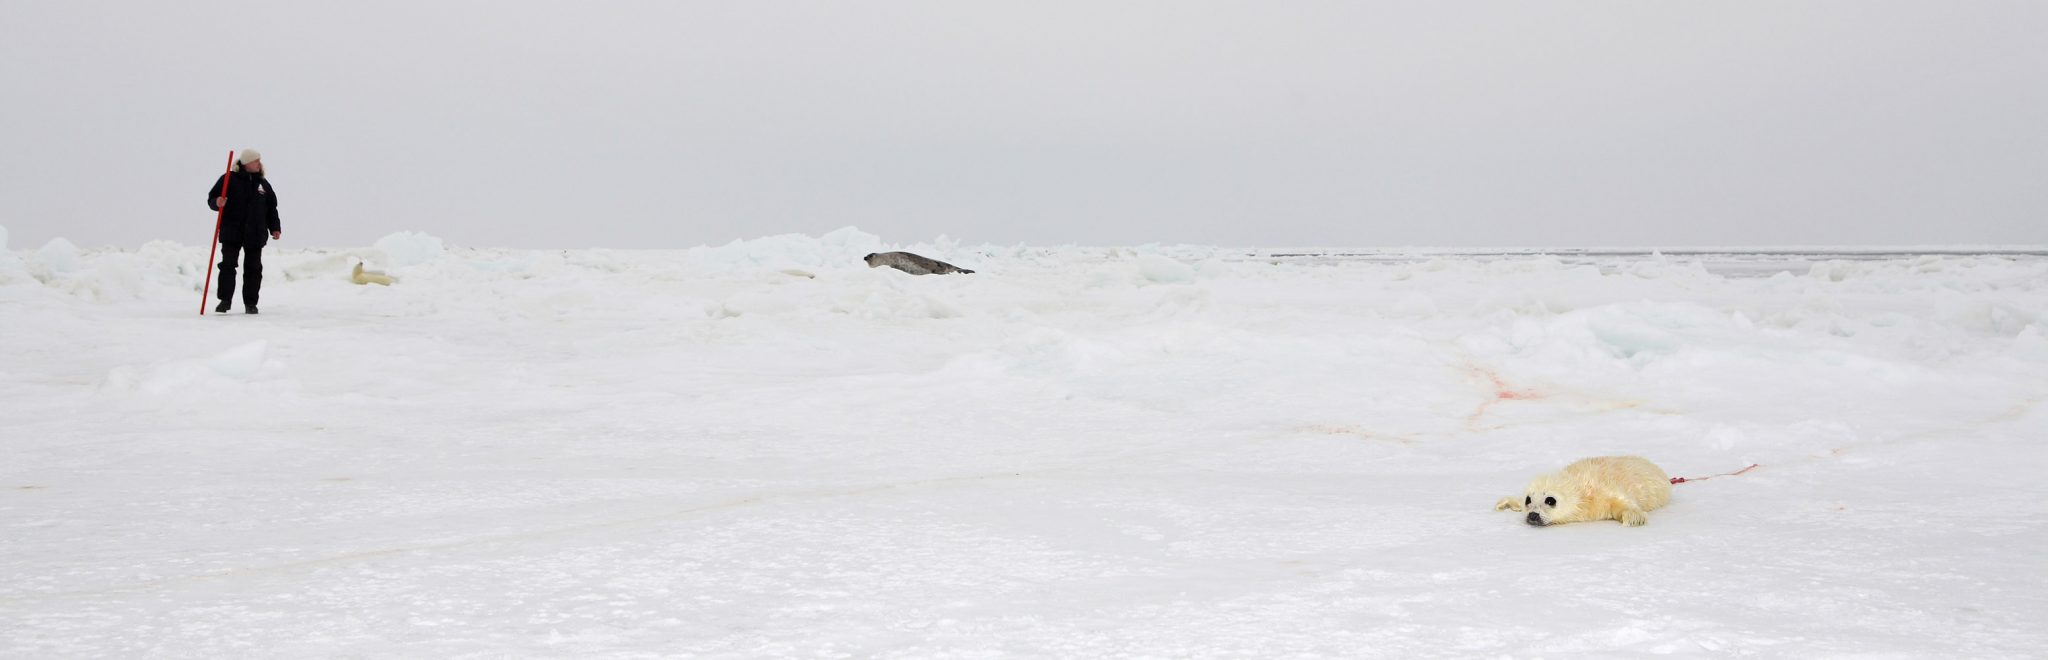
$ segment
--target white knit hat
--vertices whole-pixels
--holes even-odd
[[[262,158],[261,153],[254,149],[244,149],[237,153],[234,164],[232,169],[237,172],[246,172],[245,164],[258,161]]]

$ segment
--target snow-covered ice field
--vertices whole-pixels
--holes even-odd
[[[1814,260],[1783,273],[1681,257],[1348,259],[1253,258],[1232,249],[903,246],[981,273],[919,278],[859,263],[882,239],[845,229],[822,237],[781,236],[684,251],[460,249],[412,235],[353,250],[269,249],[261,315],[196,315],[206,247],[157,243],[121,251],[16,245],[0,257],[0,655],[11,657],[756,657],[1617,657],[1649,654],[1994,658],[2048,656],[2048,336],[2048,259],[2023,255]],[[1535,529],[1490,505],[1573,458],[1640,453],[1680,476],[1752,472],[1683,485],[1640,529],[1601,522]],[[402,279],[389,289],[346,282],[357,258]]]

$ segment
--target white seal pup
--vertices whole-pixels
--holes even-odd
[[[887,252],[885,253],[871,253],[865,256],[864,260],[871,268],[889,266],[913,275],[938,274],[971,274],[975,271],[959,268],[950,264],[907,252]]]
[[[1559,472],[1538,477],[1531,481],[1523,496],[1507,496],[1497,502],[1495,510],[1527,511],[1525,522],[1533,527],[1584,521],[1617,520],[1627,526],[1639,526],[1648,522],[1646,512],[1663,506],[1670,501],[1671,480],[1663,470],[1644,458],[1632,456],[1608,456],[1583,459],[1567,466]]]
[[[354,267],[350,278],[352,282],[359,285],[376,284],[388,286],[394,283],[396,279],[382,272],[365,270],[363,264],[359,262]]]

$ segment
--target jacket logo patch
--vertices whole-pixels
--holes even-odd
[[[266,188],[264,184],[259,183],[257,189],[258,195],[267,194]]]

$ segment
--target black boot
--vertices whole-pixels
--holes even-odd
[[[252,304],[245,304],[245,313],[247,314],[254,315],[259,313],[257,307]]]
[[[217,313],[225,313],[229,311],[230,307],[229,301],[222,300],[213,310]]]

